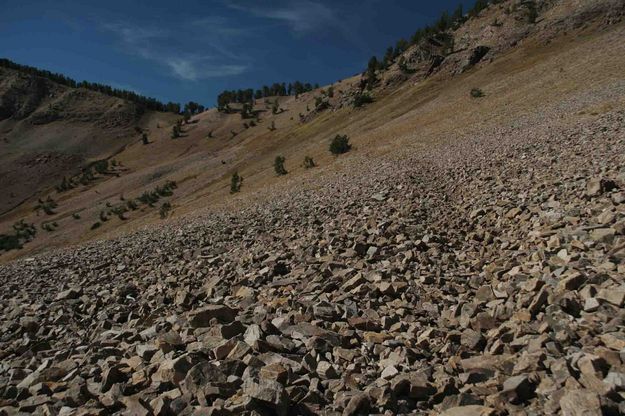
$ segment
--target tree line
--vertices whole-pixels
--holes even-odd
[[[198,103],[191,101],[189,101],[186,105],[185,103],[183,114],[188,114],[193,115],[201,113],[205,111],[205,107],[202,105]]]
[[[463,9],[463,5],[459,4],[453,12],[443,11],[440,17],[433,24],[420,28],[411,36],[409,40],[402,38],[398,40],[394,46],[389,46],[380,60],[375,55],[370,58],[367,68],[367,73],[371,79],[375,78],[373,75],[376,70],[385,70],[402,54],[411,46],[419,44],[422,41],[431,37],[443,34],[451,29],[456,29],[468,19],[477,15],[490,4],[496,4],[503,0],[477,0],[472,8],[465,14]]]
[[[220,93],[217,98],[217,105],[219,109],[225,108],[227,104],[236,103],[253,103],[255,100],[268,97],[298,95],[319,88],[319,84],[303,83],[299,81],[291,83],[275,83],[270,86],[265,85],[260,88],[255,90],[251,88],[234,90],[226,90]]]
[[[46,78],[59,84],[74,88],[83,88],[120,98],[134,103],[143,109],[167,112],[180,113],[181,108],[180,104],[172,102],[163,103],[151,97],[147,97],[128,90],[114,88],[108,85],[90,82],[86,81],[78,82],[73,79],[62,74],[52,72],[25,65],[18,64],[7,59],[2,58],[0,61],[0,67],[4,67],[37,76]]]

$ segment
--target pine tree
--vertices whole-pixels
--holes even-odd
[[[276,156],[275,160],[274,161],[274,169],[278,176],[279,175],[285,175],[288,173],[285,168],[284,164],[285,160],[284,156]]]
[[[341,135],[337,134],[331,142],[329,149],[331,153],[336,155],[346,153],[351,149],[351,145],[349,143],[349,139],[347,135]]]
[[[462,4],[459,4],[452,14],[452,16],[451,20],[455,23],[461,22],[464,19],[463,6]]]
[[[174,139],[180,137],[180,127],[176,123],[172,128],[171,138]]]
[[[444,11],[441,16],[436,26],[438,30],[438,31],[443,32],[447,30],[451,25],[451,19],[447,11]]]
[[[243,177],[239,176],[238,172],[233,173],[233,174],[231,178],[230,193],[235,193],[240,191],[241,185],[243,181]]]
[[[474,17],[478,15],[481,11],[487,7],[488,7],[488,0],[477,0],[474,6],[469,13],[471,17]]]

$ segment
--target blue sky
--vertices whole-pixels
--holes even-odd
[[[402,0],[322,1],[304,0],[230,1],[222,0],[204,1],[60,0],[54,1],[0,0],[0,55],[16,62],[62,73],[75,79],[103,83],[130,90],[165,101],[186,102],[192,100],[213,107],[217,93],[225,89],[253,88],[272,83],[298,80],[324,85],[363,71],[371,54],[382,55],[385,49],[401,37],[408,37],[418,28],[435,20],[443,10],[455,8],[461,0]],[[465,10],[472,1],[464,0]]]

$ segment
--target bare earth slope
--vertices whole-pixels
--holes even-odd
[[[546,414],[587,415],[625,413],[625,313],[625,81],[623,77],[625,25],[600,18],[594,24],[542,44],[528,37],[524,45],[452,78],[443,76],[399,84],[362,111],[340,110],[320,114],[313,121],[257,137],[249,131],[236,136],[226,147],[200,136],[220,117],[225,132],[241,120],[207,111],[186,128],[188,148],[155,168],[152,175],[187,172],[175,191],[177,210],[194,213],[123,235],[14,261],[0,267],[0,413],[81,414],[329,414],[420,414],[467,415]],[[326,155],[327,138],[338,132],[348,132],[356,148],[335,160]],[[241,195],[225,198],[231,169],[240,169],[245,179]],[[287,157],[288,176],[275,178],[270,164],[278,151]],[[153,144],[154,154],[164,154],[180,142],[164,139]],[[142,182],[144,173],[132,170],[132,154],[119,160],[132,172],[126,178]],[[321,165],[308,171],[294,165],[308,153]],[[303,98],[277,117],[276,125],[286,123]],[[479,100],[469,98],[469,90],[478,85],[487,95]],[[202,156],[199,146],[212,146],[213,158]],[[222,174],[202,171],[210,163]],[[125,151],[141,151],[138,143]]]

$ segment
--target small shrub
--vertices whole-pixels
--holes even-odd
[[[92,171],[90,167],[89,167],[85,169],[85,170],[82,174],[79,179],[79,181],[82,185],[86,185],[90,182],[95,179],[95,178]]]
[[[164,202],[161,206],[159,210],[159,214],[161,219],[165,219],[169,214],[172,208],[170,203],[168,202]]]
[[[41,224],[41,228],[46,231],[49,232],[55,231],[58,227],[58,223],[54,222],[44,222]]]
[[[470,93],[471,97],[474,98],[480,98],[486,96],[480,88],[473,88]]]
[[[99,215],[100,221],[105,222],[108,220],[108,217],[106,212],[105,211],[101,211]]]
[[[22,245],[18,237],[15,235],[0,234],[0,251],[8,251],[16,249],[21,249]]]
[[[152,206],[162,197],[167,197],[173,195],[173,190],[177,188],[177,183],[174,181],[168,180],[162,186],[158,186],[152,191],[147,191],[143,192],[141,196],[137,200],[142,203],[147,205]],[[137,204],[133,201],[128,201],[127,206],[133,210],[137,209]]]
[[[358,108],[364,106],[365,104],[372,103],[373,99],[369,93],[365,92],[358,94],[354,97],[354,98],[352,103],[354,108]]]
[[[349,139],[347,135],[341,135],[337,134],[331,142],[329,149],[331,153],[336,155],[346,153],[351,149],[351,145],[349,143]]]
[[[407,65],[405,57],[403,55],[399,58],[398,65],[399,69],[404,73],[407,74],[411,74],[415,72],[414,70],[409,68]]]
[[[14,229],[15,234],[18,238],[30,241],[36,234],[36,229],[34,225],[26,223],[23,219],[13,224],[12,228]]]
[[[312,157],[308,156],[305,156],[304,160],[303,165],[305,169],[309,169],[315,167],[316,165]]]
[[[112,213],[116,215],[121,220],[126,220],[126,217],[124,217],[125,211],[126,213],[128,209],[126,208],[125,204],[124,204],[114,207],[111,211]]]
[[[238,133],[236,131],[232,130],[231,131],[231,138],[232,138],[236,137]]]
[[[15,249],[21,249],[24,243],[31,241],[35,236],[37,231],[34,225],[32,224],[25,223],[23,219],[13,224],[13,234],[0,234],[0,251],[9,251]]]
[[[73,213],[72,216],[72,218],[76,219],[74,220],[79,220],[81,218],[79,214],[77,213]]]
[[[240,191],[241,185],[243,181],[243,177],[239,176],[238,172],[233,173],[233,174],[231,178],[230,193],[235,193]]]
[[[155,188],[155,192],[161,197],[167,197],[173,195],[173,192],[171,188],[167,186],[158,186]]]
[[[92,230],[94,230],[100,227],[101,225],[101,223],[100,222],[96,222],[89,228]]]
[[[50,215],[51,215],[55,214],[54,207],[55,209],[58,205],[49,195],[45,201],[40,198],[38,201],[38,205],[35,206],[35,211],[36,211],[38,215],[40,211],[43,210],[45,214]]]
[[[171,138],[174,139],[180,137],[180,128],[178,125],[174,125],[172,128]]]
[[[59,193],[64,192],[68,190],[73,189],[76,185],[71,178],[69,180],[65,177],[63,177],[63,179],[60,185],[55,186],[55,188]]]
[[[173,195],[173,189],[177,189],[177,185],[175,181],[173,181],[167,180],[163,186],[158,186],[155,188],[155,192],[160,196],[169,196]]]
[[[154,191],[146,191],[137,199],[144,204],[151,206],[155,203],[160,199],[159,194]]]
[[[274,161],[274,169],[278,176],[279,175],[285,175],[288,173],[285,168],[284,164],[285,160],[284,156],[276,156],[275,160]]]
[[[135,211],[138,207],[137,203],[132,199],[131,199],[126,202],[126,207],[127,205],[128,209]]]
[[[213,138],[213,131],[211,131],[213,130],[209,131],[207,137],[209,138]]]
[[[92,166],[96,173],[100,174],[104,174],[108,172],[109,167],[109,163],[108,160],[101,160],[94,162]]]
[[[323,97],[319,96],[320,97],[315,97],[315,109],[318,111],[322,111],[330,107],[330,104],[328,98]]]
[[[144,133],[142,135],[142,141],[143,145],[145,145],[149,144],[149,140],[147,135],[148,134]]]

